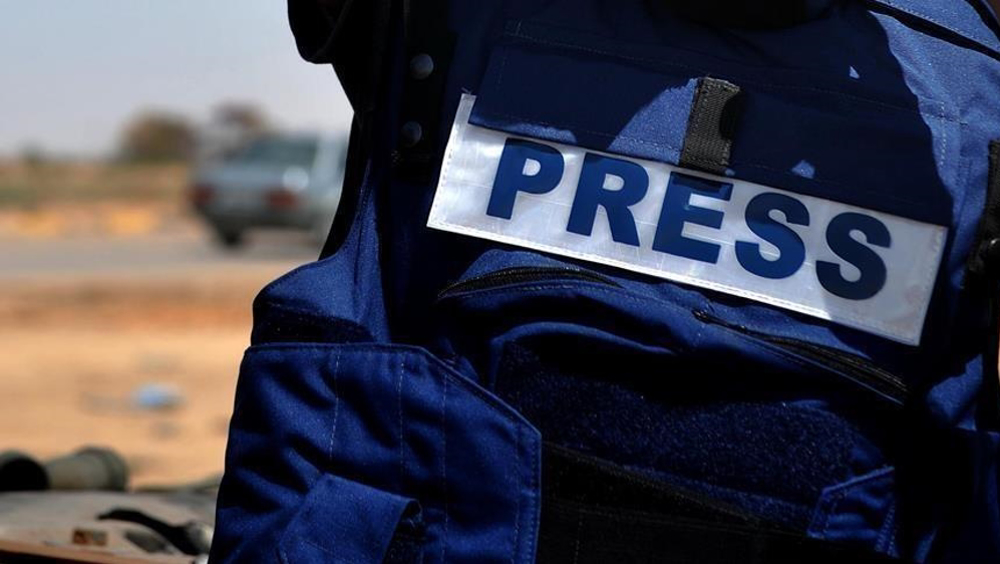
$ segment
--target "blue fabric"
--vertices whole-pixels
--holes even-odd
[[[387,493],[328,474],[319,479],[308,494],[299,510],[281,537],[279,553],[283,562],[308,563],[322,563],[327,562],[350,563],[370,561],[375,556],[380,562],[384,559],[397,528],[407,511],[419,514],[419,506],[415,501]]]
[[[600,46],[576,47],[564,37],[567,31],[557,28],[543,30],[520,22],[509,30],[510,37],[518,42],[495,50],[487,74],[488,78],[477,93],[478,97],[470,122],[535,138],[666,162],[676,163],[679,159],[698,76],[667,75],[639,68],[630,68],[607,56],[590,57],[580,56]],[[628,89],[619,88],[625,81],[630,85]]]
[[[218,561],[256,561],[303,536],[319,550],[347,562],[380,561],[407,500],[419,502],[428,528],[425,562],[529,562],[533,554],[538,518],[540,443],[538,433],[509,408],[420,349],[372,344],[339,345],[335,344],[260,345],[248,351],[242,370],[218,512],[221,529],[213,547]]]
[[[344,44],[384,17],[391,32],[402,30],[401,11],[376,2],[334,3],[344,12],[321,15],[314,0],[289,0],[311,19],[297,27],[299,46],[317,62],[334,62],[358,112],[344,201],[327,258],[289,273],[265,289],[255,303],[252,342],[241,369],[212,557],[219,562],[315,559],[378,562],[401,526],[419,511],[424,562],[532,562],[537,538],[540,440],[553,440],[724,500],[797,532],[921,562],[1000,562],[1000,434],[983,407],[997,400],[984,381],[985,299],[966,278],[965,267],[985,204],[988,141],[1000,138],[1000,38],[972,2],[931,0],[830,1],[806,24],[775,30],[723,29],[664,16],[643,0],[443,0],[440,18],[454,43],[453,60],[438,60],[445,90],[427,99],[428,115],[413,115],[404,101],[427,92],[407,74],[410,52],[395,38],[375,46]],[[733,177],[948,227],[948,239],[921,345],[916,348],[731,296],[426,229],[443,147],[462,92],[476,94],[472,123],[517,135],[676,164],[684,140],[696,80],[709,75],[738,84],[747,98],[727,173]],[[396,134],[411,119],[440,135],[429,170],[413,174]],[[906,399],[866,380],[851,365],[871,364],[896,376],[911,390]],[[546,276],[442,289],[512,268],[532,268]],[[377,52],[382,68],[367,70],[349,62],[351,49]],[[808,347],[853,359],[835,366]],[[585,269],[606,279],[559,274]],[[511,353],[527,345],[536,363]]]
[[[898,537],[893,468],[884,468],[825,489],[816,506],[809,529],[810,536],[830,540],[858,541],[859,536],[864,535],[866,543],[882,553],[895,557],[900,557],[897,541]]]
[[[839,81],[773,66],[747,66],[737,60],[718,59],[671,45],[621,48],[616,40],[604,36],[568,31],[564,27],[521,23],[506,32],[511,45],[496,49],[469,122],[526,136],[674,164],[678,163],[697,77],[719,77],[740,86],[747,103],[733,148],[730,174],[767,185],[779,185],[800,193],[836,200],[936,224],[948,225],[954,199],[961,199],[958,171],[941,179],[946,159],[958,158],[958,147],[947,142],[958,137],[960,122],[956,110],[943,101],[918,102],[902,83],[898,63],[886,61],[861,70],[865,80],[847,80],[850,58],[826,63],[840,66],[844,77]],[[852,11],[845,15],[846,22],[820,22],[809,26],[839,29],[848,24],[873,28],[873,33],[882,33],[870,17]],[[928,126],[941,130],[938,136],[927,136]],[[800,173],[800,164],[808,162],[810,174]],[[865,58],[887,58],[871,51]],[[884,147],[892,150],[874,151],[869,147]],[[837,137],[846,142],[830,144]]]
[[[710,371],[696,384],[686,374],[698,369],[671,356],[651,355],[635,348],[623,348],[580,335],[572,339],[583,350],[573,359],[540,359],[531,348],[558,351],[569,349],[537,338],[506,346],[498,377],[497,392],[535,424],[548,440],[654,474],[664,480],[711,492],[710,484],[726,484],[733,492],[726,500],[753,510],[772,520],[796,529],[805,529],[821,489],[848,476],[852,446],[861,439],[851,424],[823,410],[803,406],[805,398],[777,398],[743,389],[720,396],[717,389],[728,387],[737,376]],[[782,502],[779,512],[760,505],[760,497]],[[551,397],[560,397],[560,410],[551,410]],[[559,334],[570,333],[572,328],[563,326]]]
[[[970,2],[943,2],[931,0],[873,0],[873,1],[914,16],[921,21],[936,25],[960,36],[967,38],[974,43],[986,47],[1000,57],[1000,39],[987,27],[983,25],[977,25],[979,18]]]

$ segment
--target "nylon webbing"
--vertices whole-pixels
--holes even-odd
[[[985,274],[989,264],[990,241],[1000,238],[1000,140],[990,142],[989,151],[989,168],[984,212],[977,231],[977,242],[969,259],[967,266],[969,273],[976,275]]]
[[[705,77],[700,79],[694,98],[679,164],[683,167],[695,169],[719,175],[724,174],[729,164],[732,143],[742,113],[741,90],[739,86],[720,79]]]

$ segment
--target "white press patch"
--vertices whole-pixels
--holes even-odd
[[[467,123],[476,97],[464,95],[451,133],[428,227],[621,268],[749,299],[824,319],[911,345],[918,345],[947,234],[944,227],[734,179],[703,174],[656,162],[587,150],[568,145],[513,136]]]

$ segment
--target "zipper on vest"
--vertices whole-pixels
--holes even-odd
[[[557,281],[558,280],[571,280],[595,283],[620,288],[621,286],[607,277],[587,271],[561,267],[511,267],[461,281],[446,287],[438,295],[438,299],[442,299],[459,292],[483,290],[497,288],[520,283]]]
[[[840,373],[865,386],[885,395],[900,404],[904,403],[909,393],[907,385],[897,376],[888,372],[859,356],[832,348],[785,337],[780,337],[752,330],[744,326],[724,321],[706,312],[698,310],[693,312],[694,316],[702,322],[719,326],[777,346]]]

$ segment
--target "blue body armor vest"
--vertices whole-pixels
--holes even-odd
[[[307,562],[836,562],[885,558],[924,562],[999,562],[1000,536],[995,300],[1000,238],[1000,49],[996,22],[979,2],[960,0],[854,0],[815,2],[800,22],[773,29],[714,26],[677,16],[659,2],[636,0],[530,0],[320,2],[293,0],[289,5],[300,50],[310,61],[334,64],[356,113],[342,204],[323,258],[267,285],[255,302],[252,342],[241,367],[213,549],[215,560]]]

